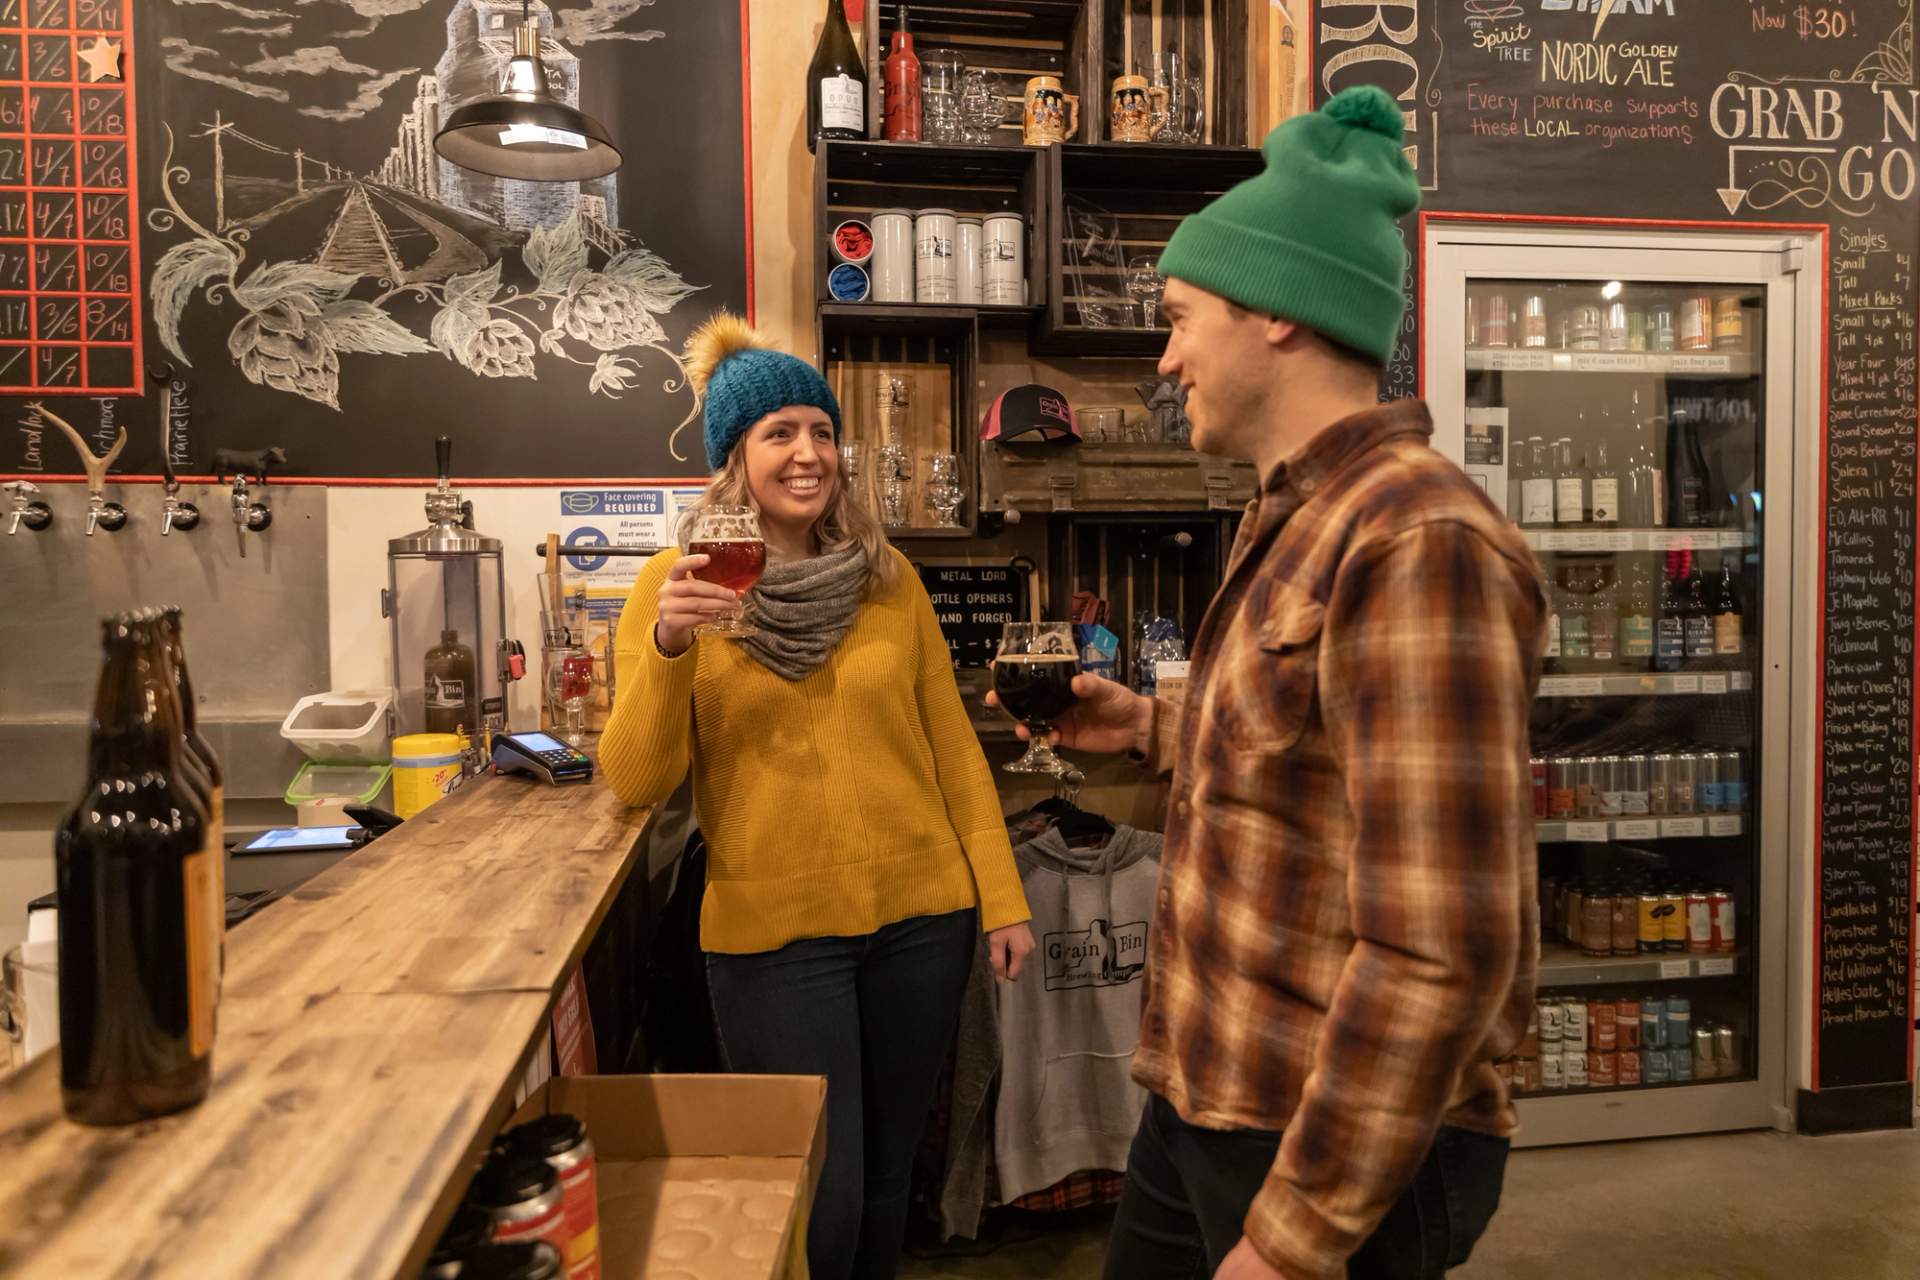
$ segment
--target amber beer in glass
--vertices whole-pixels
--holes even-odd
[[[715,506],[702,511],[697,518],[688,547],[688,554],[708,557],[710,561],[693,575],[697,580],[713,583],[743,595],[757,584],[765,570],[766,550],[755,512],[751,508]],[[758,629],[745,621],[738,608],[731,615],[695,628],[695,635],[740,638],[756,634]]]

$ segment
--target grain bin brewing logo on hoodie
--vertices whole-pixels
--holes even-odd
[[[1147,923],[1143,921],[1119,925],[1095,918],[1086,930],[1048,933],[1044,938],[1046,990],[1122,986],[1136,980],[1143,970],[1147,952]]]

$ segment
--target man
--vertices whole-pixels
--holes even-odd
[[[1159,370],[1181,381],[1198,450],[1255,461],[1262,477],[1219,593],[1197,635],[1184,710],[1083,675],[1059,738],[1070,748],[1136,752],[1173,781],[1135,1078],[1150,1090],[1106,1264],[1107,1280],[1434,1277],[1464,1260],[1496,1208],[1515,1111],[1493,1062],[1519,1044],[1530,1010],[1538,941],[1527,721],[1544,641],[1544,591],[1525,543],[1461,470],[1430,449],[1430,415],[1418,401],[1378,404],[1377,385],[1403,319],[1404,249],[1394,222],[1418,206],[1417,181],[1401,155],[1402,113],[1380,89],[1353,89],[1269,135],[1266,171],[1182,223],[1161,259],[1172,336]]]

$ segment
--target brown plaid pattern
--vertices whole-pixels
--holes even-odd
[[[1135,1077],[1202,1128],[1285,1130],[1277,1163],[1247,1216],[1246,1233],[1260,1254],[1289,1277],[1334,1277],[1406,1187],[1442,1121],[1498,1135],[1514,1130],[1513,1104],[1492,1063],[1520,1040],[1530,1009],[1539,948],[1527,722],[1544,644],[1545,597],[1533,557],[1511,524],[1427,440],[1432,423],[1422,403],[1405,400],[1334,423],[1275,471],[1248,512],[1222,589],[1199,630],[1185,710],[1157,707],[1151,762],[1172,774],[1172,798]]]

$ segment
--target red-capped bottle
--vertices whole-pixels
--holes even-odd
[[[898,20],[884,68],[885,98],[884,137],[891,141],[920,141],[922,136],[921,66],[913,47],[913,38],[908,28],[908,6],[900,5]]]

